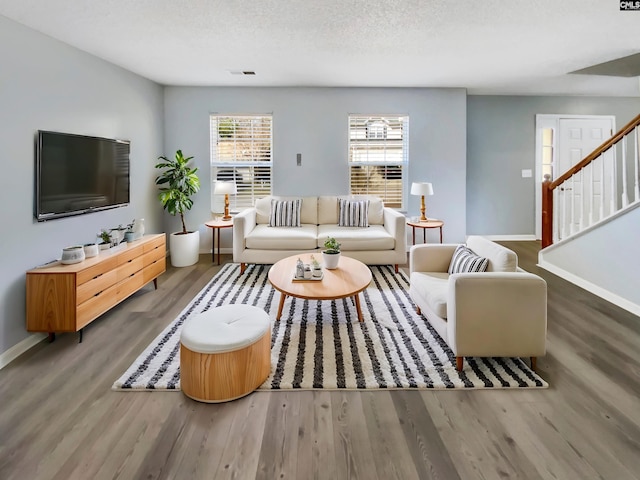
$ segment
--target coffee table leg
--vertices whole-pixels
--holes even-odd
[[[284,293],[281,293],[281,295],[279,303],[278,310],[276,318],[278,320],[280,320],[286,296]]]
[[[354,295],[354,296],[356,308],[358,319],[361,322],[363,322],[363,318],[360,304],[359,295],[359,294]]]

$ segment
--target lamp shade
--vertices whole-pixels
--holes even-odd
[[[231,181],[232,182],[228,182],[216,181],[214,189],[214,194],[236,194],[237,190],[235,182]]]
[[[431,183],[425,182],[413,182],[412,184],[410,193],[413,195],[419,195],[426,196],[433,195],[433,188]]]

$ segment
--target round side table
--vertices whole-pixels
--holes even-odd
[[[215,260],[216,232],[217,234],[217,264],[220,265],[220,233],[221,229],[233,227],[233,220],[225,220],[217,219],[204,223],[207,227],[212,229],[212,262],[216,261]]]
[[[435,219],[430,219],[426,221],[408,221],[407,224],[412,227],[412,236],[414,246],[415,244],[415,229],[419,228],[423,229],[423,242],[426,243],[426,230],[432,228],[439,228],[440,232],[440,243],[444,242],[443,241],[443,231],[442,231],[444,223],[443,221]]]

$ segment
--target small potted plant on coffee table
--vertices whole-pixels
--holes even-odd
[[[337,242],[335,238],[331,237],[328,237],[324,244],[323,259],[325,268],[329,269],[333,269],[337,268],[339,262],[340,256],[340,250],[341,244]]]

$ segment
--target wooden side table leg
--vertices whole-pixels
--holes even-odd
[[[215,261],[215,239],[216,229],[213,229],[212,227],[212,263],[216,262]]]
[[[217,255],[218,261],[217,259],[217,264],[220,265],[220,233],[221,229],[219,228],[215,230],[217,230]]]
[[[412,226],[412,242],[414,246],[415,244],[415,226]]]
[[[427,244],[426,239],[426,234],[427,228],[423,228],[423,243]]]
[[[442,226],[439,227],[440,233],[440,242],[442,245],[443,241],[443,235]]]

